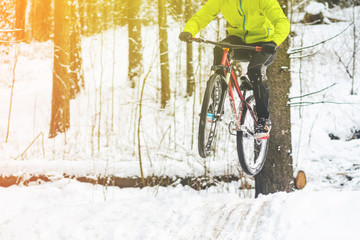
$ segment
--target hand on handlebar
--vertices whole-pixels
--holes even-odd
[[[179,39],[182,41],[189,43],[191,38],[192,38],[192,34],[188,32],[181,32],[179,36]]]

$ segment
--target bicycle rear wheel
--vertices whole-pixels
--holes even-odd
[[[261,170],[265,162],[267,154],[269,139],[262,140],[258,140],[254,139],[253,135],[256,125],[254,120],[250,112],[245,106],[243,112],[241,119],[241,124],[245,130],[245,128],[249,130],[249,132],[245,131],[237,131],[237,148],[239,161],[242,168],[245,173],[252,176],[258,174]],[[250,95],[246,100],[253,110],[255,106],[255,99],[253,95]]]
[[[198,148],[199,154],[202,158],[206,158],[211,154],[213,143],[215,139],[216,129],[217,124],[221,117],[223,110],[224,101],[226,89],[226,85],[225,81],[221,75],[214,73],[216,74],[211,75],[208,81],[203,99],[200,117],[198,136]]]

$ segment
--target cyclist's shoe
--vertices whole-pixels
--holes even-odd
[[[255,131],[254,138],[260,140],[264,140],[268,138],[269,138],[269,136],[271,128],[271,123],[270,119],[262,118],[261,117],[258,121]]]

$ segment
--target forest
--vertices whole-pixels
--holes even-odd
[[[359,157],[360,137],[360,96],[360,2],[356,0],[327,0],[319,1],[277,0],[291,23],[291,31],[287,39],[279,46],[276,59],[267,72],[271,91],[270,102],[272,127],[267,159],[263,170],[255,177],[246,175],[239,164],[236,139],[229,131],[230,104],[226,99],[224,120],[218,126],[214,147],[209,158],[200,158],[198,151],[198,127],[202,101],[213,59],[213,45],[181,42],[178,37],[186,22],[208,1],[200,0],[134,0],[2,0],[0,7],[0,195],[4,197],[0,208],[5,214],[0,219],[0,239],[20,239],[29,234],[36,239],[74,239],[77,230],[90,239],[263,239],[300,239],[305,236],[311,239],[338,239],[340,231],[351,239],[359,233],[356,226],[340,224],[339,230],[326,227],[338,223],[338,217],[357,219],[353,214],[360,211],[349,199],[360,199],[360,161]],[[220,14],[196,36],[217,42],[226,37],[227,21]],[[23,222],[34,218],[41,223],[34,229],[27,223],[22,231],[13,230]],[[311,229],[305,220],[311,213],[322,218]],[[237,63],[238,75],[246,75],[246,63]],[[64,233],[58,233],[61,226],[65,226],[67,219],[74,219],[73,227],[66,226]],[[8,212],[4,205],[24,195],[24,202],[10,204]],[[299,217],[299,225],[308,231],[301,231],[292,225],[294,217]],[[60,227],[48,226],[44,219],[48,216]],[[91,219],[90,209],[99,220],[92,222],[80,219]],[[302,183],[297,182],[299,172],[307,174]],[[146,227],[139,233],[135,226],[137,221]],[[335,206],[339,208],[339,212],[326,213]],[[293,208],[303,203],[304,208]],[[47,216],[47,208],[53,211]],[[59,218],[63,210],[65,218]],[[17,204],[23,207],[16,211]],[[154,222],[147,222],[153,216]],[[179,224],[184,227],[177,231]],[[79,214],[72,211],[73,206]]]

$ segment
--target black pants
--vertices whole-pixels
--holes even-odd
[[[254,95],[256,103],[257,112],[258,118],[264,118],[268,119],[270,117],[269,104],[270,91],[267,83],[266,70],[269,65],[275,60],[276,53],[270,54],[248,50],[236,49],[232,58],[233,59],[245,62],[249,62],[247,74],[254,87]],[[218,65],[222,63],[221,62],[223,54],[223,50],[219,47],[214,47],[214,65]],[[233,44],[241,45],[245,45],[241,38],[233,35],[230,36],[222,40],[222,42],[227,42]],[[248,45],[260,46],[264,43],[260,42]]]

